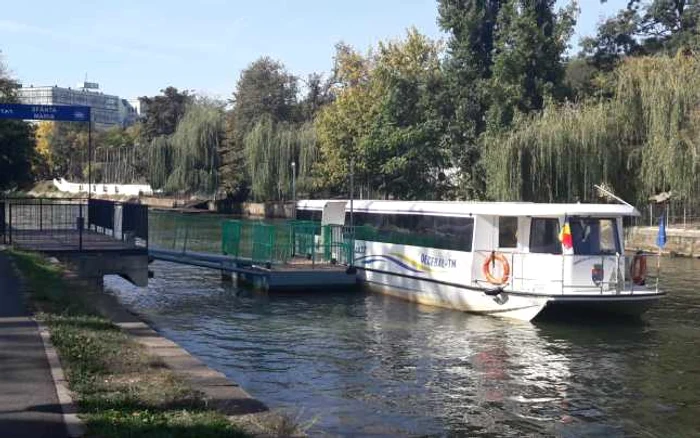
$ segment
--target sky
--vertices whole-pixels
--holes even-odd
[[[75,86],[85,79],[99,83],[103,92],[127,98],[155,94],[169,85],[217,98],[230,98],[242,69],[260,56],[266,55],[283,62],[289,71],[303,78],[310,72],[330,72],[335,43],[343,41],[363,51],[382,40],[402,37],[410,25],[433,38],[446,38],[437,25],[437,0],[356,0],[349,2],[322,0],[96,0],[32,0],[31,9],[24,2],[4,2],[0,19],[0,51],[12,75],[25,85],[46,85]],[[594,34],[597,23],[604,17],[614,15],[628,0],[610,0],[602,6],[598,0],[579,0],[581,12],[572,42],[574,51],[581,36]]]

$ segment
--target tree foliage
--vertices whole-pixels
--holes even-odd
[[[0,120],[0,189],[5,189],[24,184],[32,180],[32,167],[34,159],[35,144],[33,127],[26,122],[15,120]],[[0,57],[0,103],[13,103],[17,102],[16,90],[18,85],[9,74],[2,59]]]
[[[562,56],[574,23],[575,11],[574,5],[555,12],[554,0],[485,0],[479,1],[439,0],[439,22],[443,30],[449,32],[448,51],[444,66],[445,80],[449,90],[444,97],[450,101],[445,107],[443,127],[447,143],[451,146],[453,164],[459,171],[460,197],[477,198],[484,194],[480,139],[487,128],[497,130],[507,128],[517,112],[539,111],[548,97],[559,99],[564,97]]]
[[[142,123],[143,125],[143,130],[142,134],[145,140],[149,141],[158,136],[165,135],[170,135],[174,133],[179,122],[193,98],[188,91],[180,92],[177,88],[170,86],[160,92],[163,94],[152,97],[141,97],[146,109],[145,118]]]
[[[440,68],[441,43],[432,41],[414,29],[410,29],[404,40],[379,43],[373,75],[383,93],[378,108],[378,115],[370,129],[367,140],[368,154],[372,163],[376,163],[376,185],[382,194],[395,199],[440,199],[446,196],[450,188],[445,172],[449,165],[449,150],[443,142],[441,108],[445,87]]]
[[[348,45],[342,43],[337,45],[334,67],[334,87],[335,101],[321,110],[316,120],[316,126],[319,143],[320,160],[317,166],[317,183],[319,188],[331,194],[347,194],[351,162],[360,188],[364,187],[365,193],[372,187],[371,179],[376,173],[373,168],[377,163],[372,161],[367,146],[367,139],[373,123],[379,112],[379,103],[383,93],[372,78],[374,60],[370,55],[363,56]]]
[[[504,0],[467,1],[459,0],[438,0],[439,23],[442,30],[449,33],[447,56],[444,66],[445,81],[449,90],[445,97],[448,101],[444,116],[445,120],[444,129],[446,141],[450,146],[453,163],[457,169],[461,196],[471,198],[479,196],[483,191],[481,182],[483,176],[479,169],[479,161],[480,153],[478,145],[479,136],[483,133],[486,127],[485,114],[488,108],[488,83],[492,75],[493,57],[497,35],[497,20]]]
[[[299,121],[299,110],[297,101],[298,79],[286,71],[282,64],[267,57],[262,57],[252,63],[242,71],[232,98],[233,108],[227,119],[226,140],[222,152],[223,158],[222,177],[227,192],[236,194],[244,192],[251,183],[251,179],[255,179],[255,175],[246,172],[251,168],[245,165],[245,136],[264,118],[268,118],[275,123],[282,122],[293,123]]]
[[[573,28],[575,10],[571,9],[561,10],[558,17],[554,10],[555,0],[509,0],[503,3],[497,19],[498,26],[489,91],[491,96],[491,100],[487,118],[491,129],[501,129],[509,126],[516,112],[527,113],[541,110],[546,99],[559,100],[564,96],[563,88],[564,70],[562,63],[562,57]]]
[[[643,203],[647,195],[663,190],[672,190],[684,199],[697,199],[700,189],[700,57],[679,55],[675,57],[662,56],[627,59],[615,72],[617,86],[614,99],[576,105],[550,106],[540,115],[522,118],[512,131],[487,137],[485,141],[488,153],[486,160],[489,178],[489,196],[494,199],[522,199],[538,201],[592,200],[592,184],[604,182],[618,193],[631,200]]]
[[[256,176],[252,181],[252,192],[255,200],[288,200],[293,198],[292,190],[293,162],[298,171],[297,178],[297,194],[307,193],[310,188],[310,176],[312,167],[316,160],[316,142],[315,133],[312,125],[308,123],[299,125],[275,122],[271,117],[267,116],[260,119],[245,138],[246,161],[250,174]]]
[[[167,192],[178,192],[212,194],[216,192],[218,184],[219,152],[224,132],[224,117],[221,104],[200,99],[189,104],[174,133],[169,136],[159,136],[153,139],[150,145],[149,159],[151,184],[157,189],[163,189]]]
[[[623,56],[653,55],[659,53],[673,54],[680,49],[687,48],[698,49],[700,41],[698,37],[698,25],[700,21],[700,2],[696,0],[653,0],[646,2],[639,0],[630,0],[625,8],[599,26],[596,36],[587,38],[582,41],[583,53],[590,57],[597,67],[610,71]]]

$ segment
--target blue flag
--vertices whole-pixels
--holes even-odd
[[[667,241],[666,232],[665,216],[666,212],[664,211],[661,216],[659,222],[659,226],[657,238],[656,243],[658,247],[663,249],[665,246]]]

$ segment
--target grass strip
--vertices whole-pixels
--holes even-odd
[[[79,416],[85,423],[89,437],[144,437],[155,438],[188,437],[244,437],[251,436],[224,415],[207,408],[201,393],[194,390],[164,365],[160,359],[147,353],[143,347],[132,340],[110,321],[98,315],[89,300],[91,291],[66,279],[64,268],[38,255],[16,251],[10,253],[23,277],[29,293],[29,300],[36,317],[49,327],[53,344],[57,350],[79,409]]]

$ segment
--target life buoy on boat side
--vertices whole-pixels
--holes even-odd
[[[508,283],[510,275],[510,266],[508,261],[503,254],[492,252],[490,256],[485,260],[482,266],[482,270],[485,277],[488,282],[494,285],[500,286]],[[503,273],[500,277],[495,277],[491,271],[492,267],[495,267],[496,262],[499,262],[502,266]]]
[[[644,285],[646,281],[647,271],[646,255],[641,252],[637,252],[633,258],[631,263],[630,272],[633,283],[637,285]]]

